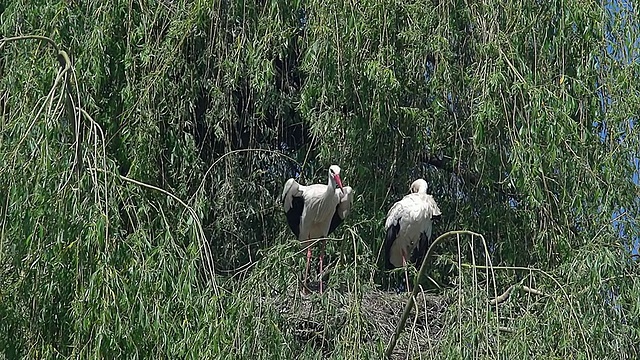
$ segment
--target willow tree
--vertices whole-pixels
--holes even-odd
[[[323,181],[327,166],[337,162],[357,194],[354,211],[327,250],[337,264],[330,280],[348,290],[356,300],[386,277],[381,270],[382,221],[388,207],[406,192],[413,178],[425,177],[444,214],[435,232],[466,228],[484,236],[439,244],[422,285],[452,299],[441,338],[428,352],[451,358],[479,356],[507,358],[639,356],[638,264],[630,252],[639,231],[638,150],[638,25],[633,4],[567,1],[541,2],[326,1],[166,1],[104,4],[100,2],[46,2],[36,5],[13,0],[0,5],[0,85],[0,319],[0,348],[7,357],[168,356],[217,357],[228,354],[263,357],[321,356],[321,351],[292,331],[277,307],[263,302],[266,293],[285,294],[295,281],[296,248],[281,213],[278,195],[286,178],[299,175],[303,182]],[[342,331],[336,323],[330,357],[379,357],[386,338],[364,343],[367,333],[359,304]],[[487,306],[499,294],[508,294],[508,302]]]

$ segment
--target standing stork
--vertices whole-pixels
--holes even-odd
[[[408,273],[406,266],[408,257],[416,247],[420,248],[428,246],[431,240],[432,228],[432,220],[440,217],[441,212],[433,197],[427,194],[428,183],[423,179],[418,179],[411,184],[410,193],[394,204],[387,213],[385,224],[386,235],[385,244],[385,265],[388,270],[398,267],[404,267],[407,292],[409,288]]]
[[[302,247],[307,249],[307,259],[304,280],[305,285],[308,277],[311,255],[311,247],[315,239],[325,238],[339,226],[350,211],[353,199],[352,188],[348,186],[343,187],[340,175],[341,168],[337,165],[329,166],[328,185],[316,184],[305,186],[301,185],[292,178],[288,179],[283,190],[282,197],[284,208],[290,228],[301,243]],[[319,259],[320,275],[323,271],[323,259],[326,239],[322,239]],[[323,290],[322,281],[320,278],[320,294]]]

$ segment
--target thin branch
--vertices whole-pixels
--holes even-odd
[[[77,106],[76,110],[86,118],[89,120],[92,125],[97,131],[100,137],[101,142],[102,158],[102,167],[106,170],[106,157],[105,138],[104,133],[100,125],[94,120],[90,114],[83,109]],[[109,215],[108,206],[109,204],[107,187],[108,189],[107,174],[105,170],[104,175],[104,185],[103,189],[104,203],[104,213],[106,221],[105,232],[105,242],[109,237]],[[78,143],[76,149],[80,148],[79,140],[81,139],[77,138]],[[81,155],[76,150],[76,158]],[[97,184],[97,176],[96,178],[96,186]],[[96,166],[97,164],[97,158],[96,160]]]
[[[545,296],[547,295],[543,292],[539,290],[526,286],[522,286],[521,289],[526,292],[535,295],[541,296]]]
[[[451,231],[443,234],[433,241],[428,250],[425,256],[419,271],[414,280],[414,285],[412,293],[408,300],[401,317],[396,327],[394,334],[390,340],[385,353],[385,357],[389,359],[394,349],[398,339],[405,325],[407,319],[414,305],[414,300],[417,294],[419,288],[419,281],[422,277],[426,269],[426,266],[428,259],[434,251],[435,246],[447,238],[455,235],[456,236],[462,234],[468,234],[474,236],[482,236],[479,234],[474,232],[463,230]]]
[[[499,304],[505,301],[509,298],[511,294],[514,289],[520,289],[528,293],[535,295],[541,296],[545,296],[545,293],[539,290],[525,286],[521,286],[511,285],[504,293],[497,297],[489,301],[491,305],[498,304]]]
[[[512,285],[503,293],[499,296],[495,298],[490,300],[489,303],[492,305],[499,304],[505,301],[509,298],[514,286]]]
[[[511,328],[503,326],[499,326],[498,329],[500,331],[510,333],[515,333],[515,330]]]
[[[469,166],[459,161],[457,163],[453,163],[453,158],[449,156],[435,157],[425,153],[420,159],[423,163],[434,166],[436,168],[458,176],[467,183],[477,187],[480,183],[482,176],[469,168]],[[504,180],[500,181],[492,181],[491,184],[493,190],[509,197],[520,199],[524,197],[524,195],[517,192],[517,190],[511,186]]]
[[[24,40],[39,40],[44,41],[50,44],[55,49],[57,53],[60,53],[60,50],[56,43],[51,39],[47,37],[35,35],[27,35],[25,36],[20,36],[0,39],[0,49],[1,51],[5,44],[15,41]]]
[[[584,330],[575,309],[571,304],[571,299],[568,295],[564,287],[552,276],[547,272],[541,269],[535,268],[524,267],[516,266],[490,266],[478,265],[462,264],[463,267],[482,269],[490,268],[494,269],[509,270],[525,270],[531,272],[535,271],[539,272],[544,275],[556,284],[557,288],[562,292],[565,299],[569,305],[572,314],[579,328],[582,339],[586,347],[588,347],[588,343],[584,334]]]
[[[210,252],[209,243],[205,235],[199,218],[194,210],[181,199],[164,189],[129,178],[118,174],[114,174],[103,169],[95,168],[89,168],[90,171],[100,171],[108,173],[114,176],[118,177],[122,180],[160,192],[170,197],[176,201],[188,211],[197,227],[198,234],[202,242],[201,245],[204,251],[205,265],[210,275],[210,280],[213,286],[215,294],[219,295],[218,287],[215,278],[215,267]]]
[[[221,161],[226,157],[234,154],[246,152],[261,152],[268,153],[280,156],[285,158],[295,163],[299,166],[300,164],[294,159],[289,156],[282,153],[278,151],[266,149],[239,149],[230,151],[224,154],[214,161],[210,167],[207,170],[203,176],[200,184],[194,193],[189,200],[189,202],[192,202],[196,195],[203,189],[205,184],[205,180],[213,168]]]
[[[61,79],[64,84],[61,96],[66,98],[65,105],[69,122],[74,124],[75,144],[74,164],[73,167],[78,174],[82,166],[82,151],[80,137],[80,114],[75,112],[75,107],[71,93],[71,87],[67,73],[70,73],[75,76],[72,69],[70,58],[66,51],[60,49],[56,43],[51,38],[35,35],[27,35],[25,36],[20,36],[0,39],[0,52],[6,44],[17,41],[26,40],[39,40],[47,43],[55,49],[60,67],[53,86],[49,94],[46,99],[52,101],[55,95],[54,90],[61,81]],[[45,102],[32,123],[35,124],[35,120],[47,104],[47,100]],[[16,148],[18,149],[22,140]]]

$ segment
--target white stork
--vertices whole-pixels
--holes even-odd
[[[353,199],[352,188],[348,186],[343,187],[340,175],[341,168],[336,165],[330,165],[327,185],[317,184],[306,186],[301,185],[292,178],[288,179],[283,189],[282,198],[288,223],[295,236],[301,241],[302,248],[307,248],[307,259],[305,271],[304,284],[307,282],[311,256],[311,246],[317,238],[325,238],[339,226],[350,211]],[[323,271],[323,262],[325,243],[326,239],[322,239],[319,259],[320,275]],[[322,279],[320,279],[320,293],[322,293]]]
[[[386,235],[385,244],[385,264],[387,269],[392,269],[401,266],[405,268],[405,278],[408,292],[409,288],[408,274],[406,266],[408,257],[416,247],[427,247],[430,243],[432,231],[432,219],[440,217],[441,212],[433,197],[427,194],[428,183],[423,179],[418,179],[411,184],[410,193],[394,204],[387,213],[385,224]]]

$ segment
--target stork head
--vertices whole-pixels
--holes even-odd
[[[426,194],[427,192],[428,186],[427,182],[423,179],[417,179],[411,184],[410,188],[410,192],[413,193],[422,193]]]
[[[341,181],[340,174],[341,168],[337,165],[331,165],[329,168],[329,176],[330,182],[333,188],[340,188],[343,192],[343,186]]]

